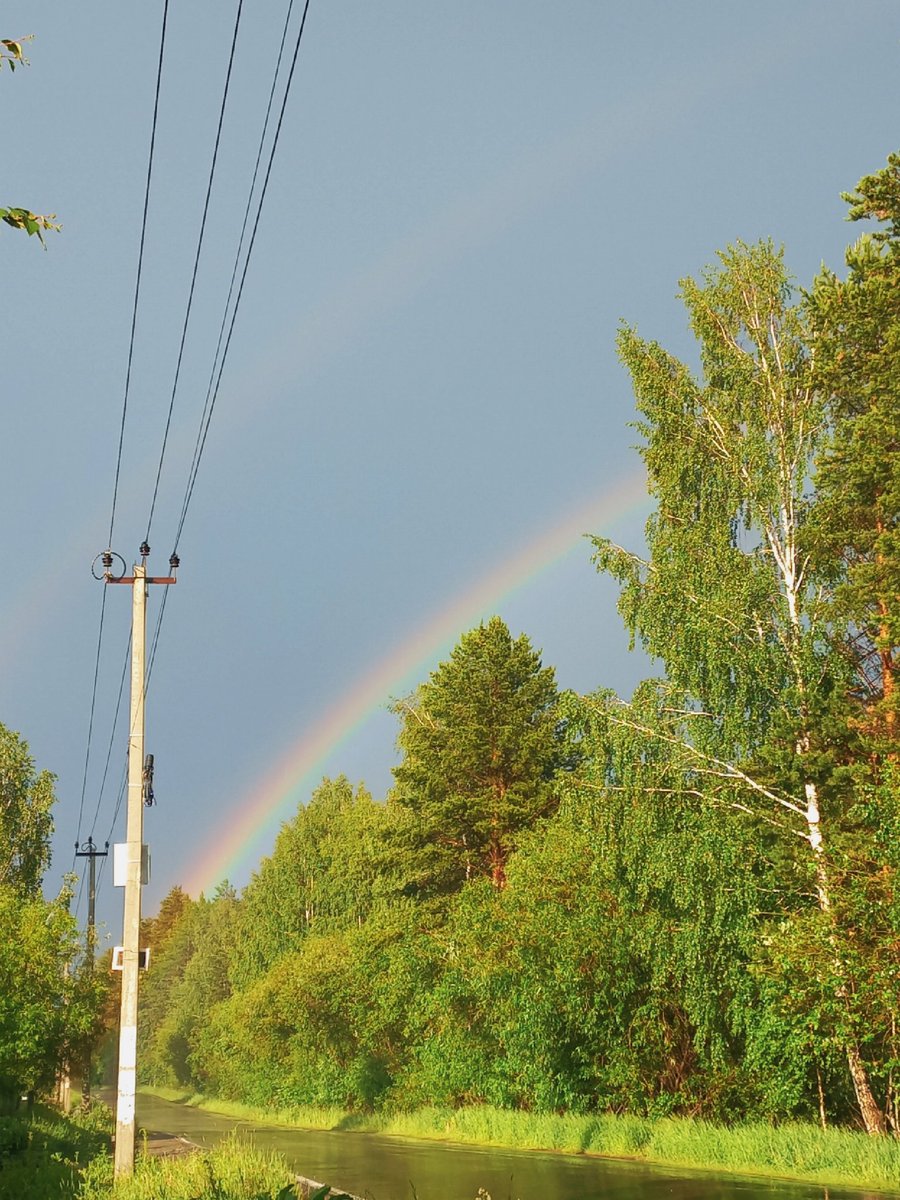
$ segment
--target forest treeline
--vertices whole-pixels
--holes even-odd
[[[845,277],[824,268],[806,292],[795,289],[773,244],[733,245],[700,278],[682,280],[681,293],[698,347],[700,374],[626,325],[617,345],[633,384],[653,506],[642,553],[595,538],[596,567],[619,581],[623,623],[659,669],[627,702],[604,690],[585,696],[563,693],[528,641],[495,618],[471,631],[413,695],[396,703],[401,758],[385,803],[342,778],[326,780],[287,824],[241,896],[227,886],[197,902],[175,888],[146,932],[156,956],[143,989],[140,1036],[143,1082],[186,1087],[252,1103],[394,1108],[480,1102],[531,1109],[696,1114],[720,1119],[802,1117],[900,1133],[900,820],[897,751],[900,620],[900,155],[847,196],[850,219],[875,222],[848,250]]]
[[[795,288],[773,244],[734,245],[680,291],[697,344],[698,372],[626,324],[617,345],[632,380],[653,508],[642,549],[593,540],[597,569],[619,581],[623,624],[657,671],[626,701],[603,689],[583,696],[562,691],[537,651],[496,617],[470,631],[414,694],[395,703],[400,761],[383,802],[342,777],[325,781],[289,822],[241,895],[226,885],[195,902],[176,887],[144,930],[153,966],[143,977],[139,1037],[142,1080],[265,1105],[330,1104],[369,1110],[481,1102],[537,1110],[701,1115],[719,1119],[802,1117],[900,1134],[900,789],[898,785],[900,598],[900,154],[848,196],[850,219],[871,222],[838,274],[824,268],[805,292]],[[63,969],[77,955],[68,891],[49,902],[40,895],[50,839],[53,778],[37,771],[19,736],[0,730],[0,1093],[48,1085],[60,1064],[82,1056],[105,1006],[111,1023],[115,1006],[107,972]]]

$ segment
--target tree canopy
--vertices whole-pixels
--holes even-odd
[[[563,762],[562,727],[556,710],[557,693],[553,668],[544,668],[524,634],[515,640],[498,616],[463,636],[451,655],[409,699],[396,702],[393,709],[403,719],[398,741],[404,759],[394,771],[396,785],[390,801],[410,814],[404,832],[413,863],[413,885],[418,889],[453,890],[472,877],[488,875],[496,887],[504,886],[507,861],[520,832],[554,809],[556,802],[554,776]]]

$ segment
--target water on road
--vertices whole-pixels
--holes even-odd
[[[144,1129],[180,1135],[208,1148],[236,1129],[258,1147],[279,1152],[299,1174],[373,1200],[474,1200],[481,1187],[495,1200],[767,1200],[864,1200],[866,1193],[774,1181],[731,1178],[587,1156],[478,1147],[351,1132],[293,1130],[250,1123],[139,1094],[136,1120]]]

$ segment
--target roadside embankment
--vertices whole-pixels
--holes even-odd
[[[285,1128],[353,1131],[526,1150],[545,1150],[643,1161],[649,1164],[746,1176],[760,1176],[828,1185],[900,1193],[900,1140],[869,1137],[862,1133],[798,1122],[773,1125],[759,1122],[726,1126],[688,1118],[653,1119],[631,1116],[533,1113],[478,1106],[458,1109],[426,1108],[407,1113],[357,1113],[334,1108],[295,1107],[264,1108],[169,1089],[145,1088],[149,1094],[227,1116]]]

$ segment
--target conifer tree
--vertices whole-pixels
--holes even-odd
[[[857,674],[857,690],[868,710],[868,730],[895,755],[900,723],[900,447],[900,154],[894,153],[883,170],[862,179],[855,192],[844,195],[850,206],[849,220],[878,220],[883,228],[862,235],[846,252],[847,279],[825,268],[816,280],[809,301],[814,353],[814,382],[824,395],[832,433],[815,475],[819,499],[815,550],[836,581],[836,614],[848,628]]]
[[[410,698],[393,706],[403,722],[398,741],[404,759],[394,771],[396,783],[390,802],[406,810],[405,839],[413,891],[451,892],[472,876],[488,875],[497,889],[504,887],[507,861],[519,833],[553,810],[557,802],[553,776],[563,764],[562,731],[556,709],[557,693],[553,668],[545,668],[524,634],[514,640],[504,622],[496,616],[463,636],[451,655]]]

